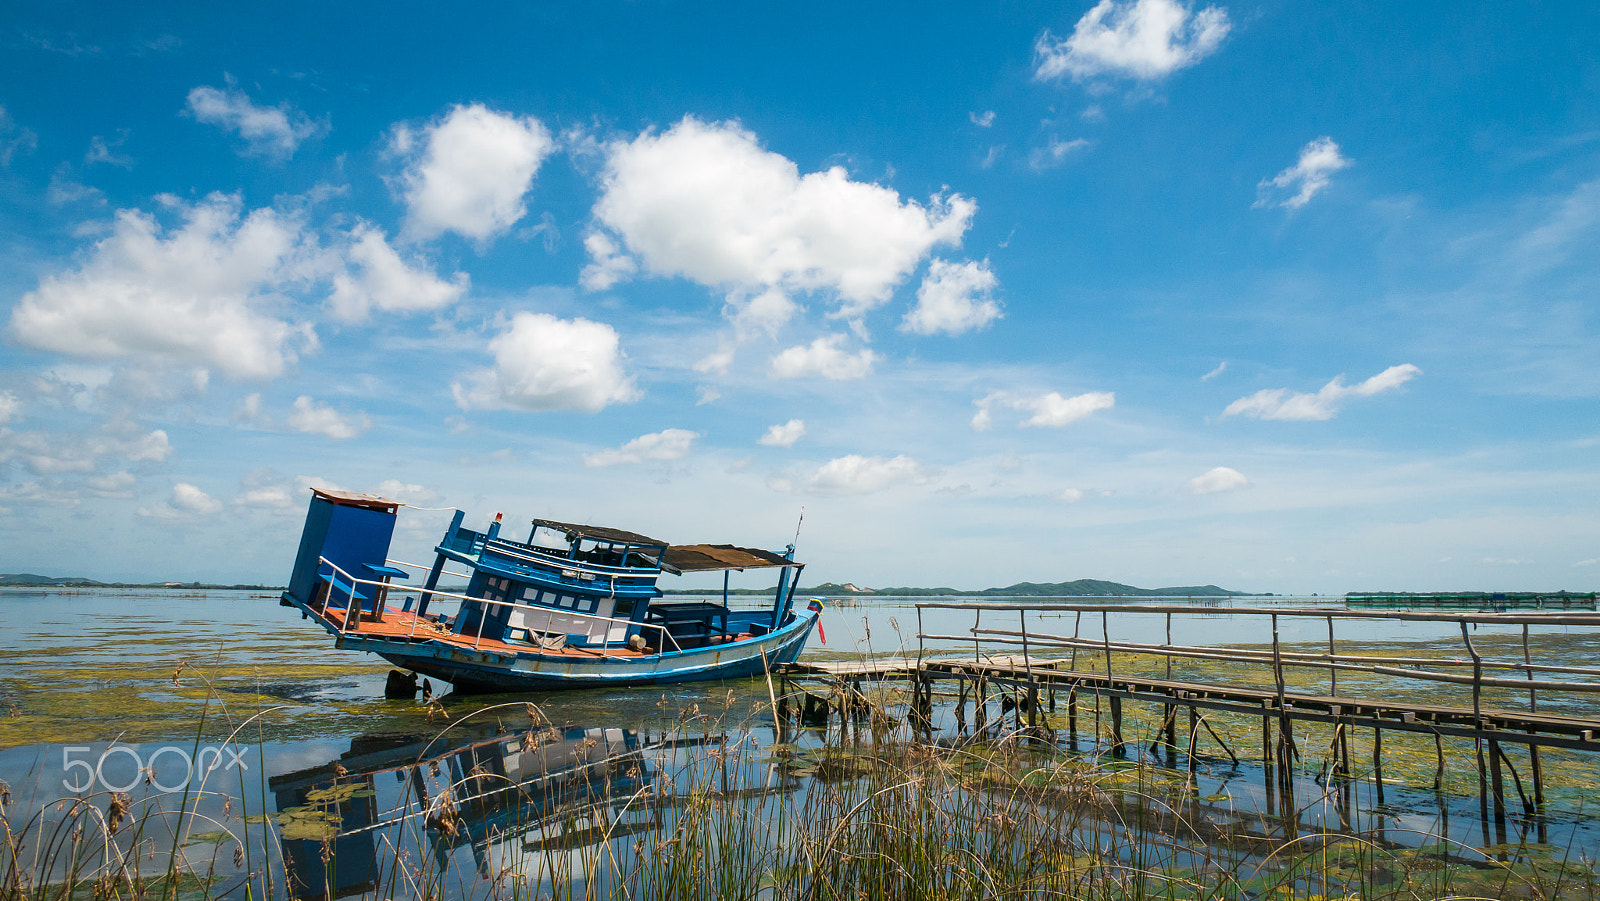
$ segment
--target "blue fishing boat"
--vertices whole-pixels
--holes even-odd
[[[372,495],[314,488],[294,568],[280,603],[297,608],[335,637],[335,646],[374,653],[410,671],[450,682],[459,692],[516,691],[671,683],[753,676],[798,658],[822,608],[816,601],[796,612],[793,601],[801,569],[790,544],[784,553],[723,544],[676,545],[620,529],[535,519],[526,542],[501,536],[501,514],[481,532],[464,527],[465,514],[457,509],[430,566],[391,559],[389,550],[401,503]],[[757,609],[729,609],[730,572],[776,568],[778,581],[770,604]],[[721,600],[666,601],[656,581],[663,574],[723,572]],[[464,593],[440,590],[440,579],[446,576],[466,579]]]

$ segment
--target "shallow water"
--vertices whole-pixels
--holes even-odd
[[[340,834],[335,895],[368,885],[376,841],[453,871],[495,873],[496,860],[530,844],[582,856],[607,815],[614,830],[646,829],[624,800],[647,785],[668,796],[682,787],[682,766],[697,742],[745,748],[737,781],[804,797],[811,783],[756,752],[775,745],[803,751],[841,743],[840,726],[780,734],[771,722],[764,680],[513,696],[442,697],[436,704],[382,699],[387,663],[369,655],[332,648],[321,630],[261,591],[0,591],[0,613],[9,639],[0,659],[0,777],[11,790],[4,813],[11,825],[57,822],[73,814],[59,802],[87,793],[103,808],[112,790],[129,793],[153,855],[142,866],[164,868],[175,811],[191,798],[183,853],[191,865],[226,875],[259,869],[259,860],[234,861],[218,827],[273,815],[285,842],[264,850],[278,874],[322,869],[320,834]],[[1351,781],[1321,779],[1314,764],[1326,739],[1307,730],[1305,770],[1295,787],[1302,828],[1369,833],[1412,847],[1443,836],[1468,847],[1500,844],[1480,816],[1471,765],[1455,762],[1435,792],[1433,746],[1386,735],[1385,803],[1360,765]],[[1165,615],[985,611],[981,627],[1103,640],[1174,644],[1269,646],[1270,619],[1236,612],[1240,606],[1281,608],[1280,640],[1286,649],[1327,648],[1327,622],[1288,614],[1330,599],[1251,599],[1211,602],[1204,613]],[[828,643],[814,637],[807,660],[972,650],[968,640],[919,641],[916,634],[969,635],[974,620],[968,611],[925,608],[918,617],[917,599],[875,598],[828,607],[822,620]],[[1235,765],[1209,739],[1198,748],[1195,781],[1185,790],[1202,815],[1242,830],[1284,801],[1269,799],[1251,724],[1217,721],[1218,734],[1242,759]],[[1547,815],[1513,820],[1508,839],[1595,857],[1600,837],[1586,811],[1600,798],[1592,755],[1546,752]],[[1461,634],[1454,624],[1340,620],[1334,626],[1340,651],[1382,655],[1461,654]],[[484,775],[563,788],[537,802],[490,793],[462,813],[458,836],[412,826],[440,790]],[[1529,631],[1541,662],[1583,663],[1600,653],[1600,636],[1585,628],[1538,627]],[[1344,694],[1412,692],[1435,702],[1461,703],[1462,689],[1433,683],[1400,687],[1360,675],[1345,675],[1338,686]],[[1488,659],[1522,660],[1521,629],[1484,625],[1471,630],[1474,647]],[[951,696],[935,705],[934,741],[974,742],[970,707],[958,720]],[[1137,754],[1137,780],[1179,778],[1185,754]],[[1198,681],[1225,680],[1222,663],[1179,660],[1172,676]],[[1097,757],[1105,744],[1086,724],[1076,742],[1057,732],[1057,750]],[[1128,710],[1127,732],[1144,748],[1159,731],[1153,711]],[[1589,696],[1542,693],[1545,709],[1594,714]],[[1321,690],[1324,671],[1289,671],[1290,689]],[[882,710],[904,716],[905,693],[889,687],[876,691]],[[1006,718],[991,706],[988,738],[1004,737]],[[1152,658],[1118,657],[1117,666],[1161,666]],[[1519,704],[1523,694],[1505,690],[1486,700]],[[982,653],[1021,653],[1018,646],[984,645]],[[857,723],[843,735],[861,740]],[[1366,754],[1357,735],[1354,758]]]

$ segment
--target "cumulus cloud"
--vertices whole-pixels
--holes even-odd
[[[766,446],[791,447],[806,433],[806,427],[803,421],[798,419],[791,419],[786,423],[772,425],[763,436],[759,439],[759,443]]]
[[[225,89],[201,85],[190,91],[187,98],[187,108],[197,121],[218,126],[224,130],[237,133],[245,142],[246,152],[253,155],[289,158],[302,142],[317,133],[323,127],[285,101],[270,107],[258,106],[230,81]]]
[[[660,432],[643,435],[624,444],[619,448],[582,455],[584,464],[589,467],[600,467],[621,464],[633,464],[651,461],[669,461],[683,458],[691,451],[694,441],[701,436],[696,432],[674,428],[670,428]]]
[[[585,287],[602,290],[640,270],[656,276],[680,276],[725,292],[733,319],[752,298],[764,298],[765,309],[757,315],[763,326],[793,313],[785,295],[809,291],[828,292],[836,301],[835,315],[853,318],[884,302],[935,245],[958,245],[976,210],[976,203],[959,195],[933,197],[926,206],[879,185],[852,180],[841,166],[802,175],[794,162],[761,146],[755,135],[733,122],[707,123],[688,116],[663,133],[650,132],[608,147],[599,200],[593,210],[597,229],[586,242],[593,263],[582,273]]]
[[[1052,135],[1045,146],[1034,148],[1029,155],[1029,167],[1036,172],[1041,172],[1063,165],[1074,152],[1089,146],[1089,141],[1081,137],[1068,141],[1063,141]]]
[[[511,228],[527,211],[523,200],[540,165],[555,147],[550,133],[538,119],[498,113],[481,104],[454,106],[444,117],[418,134],[403,124],[394,129],[390,148],[409,161],[399,181],[408,212],[405,234],[413,238],[432,238],[449,230],[482,242]]]
[[[832,380],[846,380],[862,378],[869,374],[878,356],[868,348],[863,348],[857,353],[850,353],[844,349],[846,338],[842,333],[818,338],[810,344],[791,347],[773,357],[770,364],[770,375],[774,378],[797,378],[807,376],[819,376]]]
[[[933,259],[917,293],[917,302],[904,318],[900,329],[922,335],[932,335],[942,332],[953,336],[984,327],[1001,315],[999,303],[991,298],[998,283],[987,262],[952,263],[941,259]]]
[[[44,277],[37,289],[25,294],[12,313],[10,331],[22,344],[67,355],[101,360],[121,357],[211,367],[233,378],[259,379],[277,377],[297,358],[296,345],[309,346],[314,340],[308,328],[296,326],[265,312],[281,301],[276,291],[297,276],[295,265],[300,236],[298,223],[269,209],[258,209],[241,218],[240,198],[214,194],[190,207],[169,199],[185,219],[183,226],[165,232],[153,216],[134,210],[118,210],[109,235],[101,240],[78,270]]]
[[[996,118],[996,113],[992,110],[988,110],[980,114],[976,112],[969,112],[969,118],[972,123],[978,127],[983,128],[988,128],[992,126]]]
[[[344,414],[326,404],[320,404],[309,396],[303,395],[298,397],[285,421],[290,428],[303,433],[324,435],[335,440],[347,440],[364,434],[372,427],[371,419],[363,412],[353,416]]]
[[[21,401],[14,393],[6,392],[0,392],[0,425],[4,425],[14,417],[21,408]]]
[[[1046,30],[1035,42],[1035,78],[1043,81],[1068,76],[1078,81],[1103,76],[1117,76],[1146,81],[1155,80],[1195,64],[1216,51],[1232,28],[1224,7],[1208,6],[1195,13],[1191,6],[1178,0],[1133,0],[1129,2],[1102,0],[1078,21],[1071,36],[1060,40]]]
[[[1352,165],[1352,161],[1342,156],[1338,145],[1330,137],[1324,136],[1310,141],[1301,151],[1297,162],[1270,179],[1263,179],[1258,185],[1258,197],[1253,206],[1257,208],[1276,206],[1291,209],[1301,208],[1329,184],[1332,174]]]
[[[179,519],[208,516],[219,512],[223,507],[222,503],[213,498],[201,489],[191,484],[181,482],[174,484],[171,496],[167,502],[150,507],[139,507],[136,512],[141,516],[164,519]]]
[[[162,462],[170,455],[172,448],[167,433],[161,429],[143,432],[125,423],[110,425],[95,434],[54,434],[43,432],[3,432],[4,440],[0,442],[0,464],[16,462],[33,474],[42,476],[93,472],[105,457],[117,457],[129,462]]]
[[[1286,388],[1262,390],[1234,401],[1223,412],[1222,416],[1241,415],[1259,419],[1296,421],[1321,421],[1333,418],[1347,399],[1368,397],[1396,389],[1422,373],[1419,367],[1411,364],[1393,366],[1354,386],[1344,385],[1342,375],[1336,377],[1314,394],[1293,392]]]
[[[864,456],[852,454],[831,460],[824,464],[808,479],[806,486],[812,493],[835,496],[866,494],[900,484],[923,484],[933,477],[925,465],[908,456],[900,455],[891,458],[879,456]]]
[[[436,309],[456,302],[470,286],[468,274],[457,271],[449,281],[442,280],[418,261],[404,259],[388,242],[382,230],[364,222],[359,222],[351,231],[346,258],[357,270],[353,273],[347,269],[334,274],[329,304],[336,317],[352,322],[364,320],[372,309],[399,312],[410,312]]]
[[[1066,398],[1056,391],[1038,395],[1019,395],[1009,392],[994,392],[974,402],[978,409],[971,421],[971,427],[980,432],[992,426],[992,410],[1002,407],[1033,414],[1019,424],[1024,427],[1061,427],[1089,416],[1098,411],[1113,408],[1115,403],[1115,392],[1090,392]]]
[[[1187,492],[1196,495],[1203,495],[1237,490],[1249,486],[1249,481],[1243,474],[1229,467],[1218,466],[1201,475],[1189,480],[1187,484]]]
[[[631,402],[640,396],[633,379],[623,373],[618,334],[608,325],[583,319],[564,320],[547,314],[518,312],[507,329],[488,344],[495,361],[494,367],[471,372],[451,387],[461,408],[511,408],[536,411],[573,410],[596,412],[613,402]]]

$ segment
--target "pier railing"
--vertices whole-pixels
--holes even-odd
[[[1538,712],[1539,692],[1600,693],[1600,668],[1535,662],[1531,637],[1534,627],[1580,627],[1600,629],[1600,613],[1576,611],[1483,613],[1356,610],[1334,608],[1237,607],[1107,604],[989,604],[918,602],[918,660],[932,653],[929,642],[953,642],[971,648],[974,661],[1021,650],[1023,666],[1045,665],[1076,670],[1081,656],[1111,673],[1117,654],[1163,658],[1170,679],[1174,660],[1225,661],[1271,669],[1273,682],[1282,695],[1286,668],[1318,669],[1328,673],[1329,695],[1337,696],[1340,673],[1391,677],[1470,687],[1477,710],[1486,687],[1526,692],[1530,711]],[[1349,620],[1447,624],[1459,627],[1459,653],[1399,656],[1339,652],[1335,623]],[[1173,617],[1254,617],[1270,628],[1270,649],[1264,648],[1266,633],[1241,628],[1234,643],[1213,646],[1173,640]],[[1474,642],[1471,630],[1481,625],[1520,628],[1521,661],[1484,656]],[[1305,641],[1295,641],[1296,651],[1283,648],[1282,620],[1319,620],[1326,624],[1326,653],[1304,651]],[[1164,619],[1165,641],[1159,643],[1112,638],[1114,616]],[[954,634],[928,632],[923,626],[924,610],[957,610],[972,614],[973,627]],[[1074,630],[1070,636],[1040,626],[1044,616],[1073,616]],[[1090,634],[1084,635],[1085,614],[1090,618]],[[1520,678],[1507,678],[1493,673],[1519,673]],[[1561,675],[1581,678],[1565,680],[1547,678]]]

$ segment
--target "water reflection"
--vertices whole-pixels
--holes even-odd
[[[526,729],[485,735],[488,727],[462,727],[432,738],[359,737],[337,760],[271,777],[268,783],[276,805],[286,878],[291,896],[305,901],[365,895],[394,880],[396,870],[412,860],[413,874],[427,879],[469,872],[489,881],[520,873],[532,859],[550,873],[582,874],[601,847],[663,827],[663,804],[671,805],[675,789],[693,784],[675,776],[672,765],[686,750],[728,746],[728,734],[687,735],[620,728],[534,725]]]

